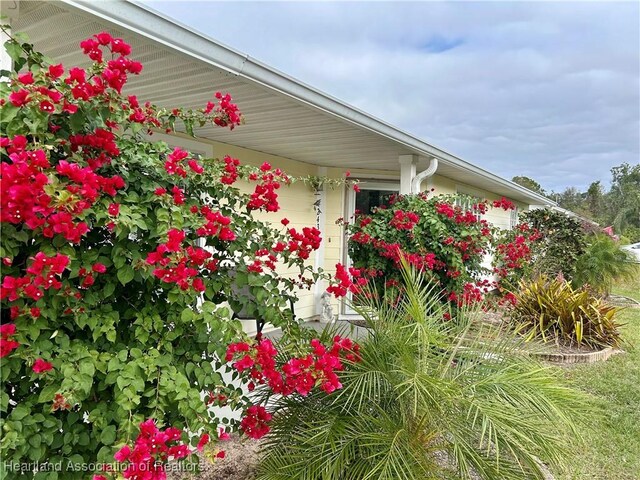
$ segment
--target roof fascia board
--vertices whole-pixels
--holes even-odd
[[[191,57],[263,86],[336,117],[341,120],[372,132],[404,146],[413,153],[429,157],[436,157],[444,164],[463,169],[488,179],[533,201],[556,206],[554,201],[498,176],[449,153],[425,142],[416,137],[297,80],[188,27],[164,15],[136,2],[125,0],[103,2],[87,0],[59,0],[72,9],[89,13]]]

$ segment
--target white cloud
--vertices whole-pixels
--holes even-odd
[[[623,162],[638,163],[640,155],[640,7],[639,3],[509,2],[387,3],[199,2],[146,2],[147,4],[196,29],[462,157],[506,177],[523,174],[534,177],[548,189],[561,190],[570,185],[585,189],[592,180],[608,181],[610,168]]]

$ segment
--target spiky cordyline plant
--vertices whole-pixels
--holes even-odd
[[[307,397],[272,399],[275,411],[272,433],[265,439],[264,458],[258,470],[258,480],[416,480],[450,478],[469,478],[472,471],[484,479],[543,479],[543,472],[538,457],[550,465],[561,464],[571,437],[575,439],[574,420],[581,402],[578,394],[559,383],[551,371],[516,353],[513,338],[493,339],[472,320],[473,311],[460,311],[455,321],[443,322],[444,307],[437,288],[422,275],[404,267],[404,295],[397,305],[372,300],[355,307],[369,324],[370,334],[361,340],[362,361],[351,365],[340,375],[344,387],[333,394],[312,394]]]

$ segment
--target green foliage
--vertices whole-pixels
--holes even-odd
[[[449,478],[470,479],[473,471],[482,479],[544,479],[538,458],[550,465],[561,464],[572,444],[575,420],[584,407],[579,404],[580,396],[560,384],[552,371],[517,353],[514,340],[508,336],[489,340],[488,332],[472,320],[474,312],[461,310],[455,321],[441,322],[446,310],[439,298],[439,288],[423,275],[405,267],[403,274],[405,290],[397,306],[373,300],[357,308],[369,324],[370,334],[360,340],[362,360],[341,373],[342,390],[331,395],[313,395],[303,398],[273,399],[275,410],[272,431],[266,438],[263,461],[258,470],[258,480],[370,480],[414,480]]]
[[[526,341],[537,339],[547,342],[551,341],[567,345],[584,345],[594,348],[599,348],[611,346],[617,347],[621,344],[620,325],[617,321],[618,309],[607,304],[586,290],[575,290],[566,281],[556,278],[552,279],[544,275],[541,275],[531,282],[521,282],[517,291],[512,292],[517,300],[510,310],[510,315],[514,329],[525,337]]]
[[[541,235],[541,239],[534,244],[532,269],[534,274],[547,274],[553,276],[560,272],[567,278],[572,278],[575,271],[576,262],[586,247],[586,235],[579,221],[561,212],[545,209],[534,209],[523,213],[520,217],[520,222],[525,223],[536,229]]]
[[[629,238],[632,243],[640,241],[640,164],[632,165],[624,163],[611,169],[611,187],[608,193],[604,191],[599,181],[592,182],[586,192],[582,192],[574,187],[569,187],[562,192],[549,194],[550,198],[556,200],[561,207],[592,219],[604,226],[613,225],[616,233]]]
[[[612,184],[610,192],[607,198],[607,205],[608,223],[614,226],[616,231],[630,238],[632,242],[640,241],[640,236],[638,236],[638,229],[640,229],[640,164],[632,165],[625,163],[612,169]]]
[[[620,280],[630,279],[639,274],[638,267],[633,261],[631,254],[621,249],[619,243],[607,235],[599,234],[589,237],[587,246],[583,254],[578,258],[572,283],[575,288],[585,287],[600,295],[608,296],[615,281]]]

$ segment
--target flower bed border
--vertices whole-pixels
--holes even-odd
[[[624,353],[624,351],[610,347],[600,350],[592,352],[578,353],[567,353],[529,352],[529,354],[540,359],[556,363],[567,364],[585,364],[594,363],[607,360],[614,355]]]

